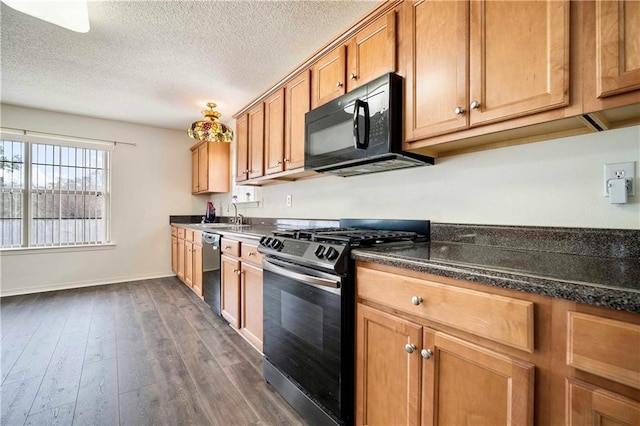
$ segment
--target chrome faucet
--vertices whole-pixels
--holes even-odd
[[[230,206],[234,206],[234,216],[231,220],[231,223],[238,224],[236,225],[241,225],[243,221],[243,216],[242,214],[238,214],[237,207],[236,203],[230,203],[227,210],[229,213]]]

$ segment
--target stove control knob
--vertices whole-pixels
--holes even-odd
[[[270,242],[270,247],[276,250],[280,250],[281,249],[283,245],[282,241],[279,240],[275,238]]]
[[[314,252],[314,253],[318,258],[322,258],[325,253],[325,247],[321,245],[318,245],[318,246]]]
[[[267,244],[266,243],[269,238],[267,236],[263,236],[260,240],[259,244],[262,246],[267,246]]]
[[[326,251],[325,257],[329,260],[335,260],[339,255],[339,251],[332,247],[329,247]]]

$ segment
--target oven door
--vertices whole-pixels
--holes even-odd
[[[345,344],[353,339],[346,334],[343,290],[344,278],[339,276],[306,268],[273,258],[265,258],[263,262],[264,292],[264,309],[263,350],[266,359],[296,385],[340,419],[349,418],[347,401],[353,390],[348,387],[353,378],[344,375],[353,373],[347,358],[352,356],[351,352],[345,357]]]

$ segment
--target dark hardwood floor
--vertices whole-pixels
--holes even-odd
[[[213,314],[207,305],[174,277],[103,286],[0,298],[1,362],[1,425],[45,424],[76,425],[295,425],[305,423],[263,379],[261,356],[220,318]]]

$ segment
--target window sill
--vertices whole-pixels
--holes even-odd
[[[103,250],[110,250],[115,248],[116,244],[112,242],[112,243],[69,246],[51,247],[28,247],[6,248],[0,249],[0,254],[4,256],[20,255],[35,254],[77,252]]]

